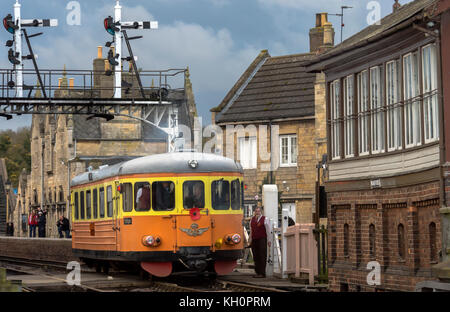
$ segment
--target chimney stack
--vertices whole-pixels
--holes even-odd
[[[309,35],[310,37],[310,52],[317,53],[321,53],[334,46],[334,37],[335,33],[331,23],[327,19],[329,13],[316,13],[316,26],[310,29]]]

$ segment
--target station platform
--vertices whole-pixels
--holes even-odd
[[[0,239],[0,256],[14,258],[19,258],[33,260],[66,262],[65,263],[78,259],[72,255],[72,243],[71,239],[43,238],[8,237],[1,236]]]

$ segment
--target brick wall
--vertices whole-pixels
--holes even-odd
[[[437,254],[441,248],[441,230],[439,210],[439,181],[425,184],[398,188],[335,192],[328,193],[329,232],[329,283],[331,291],[340,291],[348,289],[350,291],[379,291],[386,290],[413,291],[418,281],[434,279],[430,268],[439,259]],[[369,286],[367,282],[367,276],[370,271],[367,267],[368,262],[375,260],[381,265],[381,285]],[[370,255],[370,227],[373,223],[375,230],[373,242],[376,254]],[[399,235],[399,227],[400,223],[404,229],[404,235]],[[347,243],[345,241],[345,228],[347,224],[348,228]],[[348,251],[348,255],[343,251],[347,244]],[[399,248],[403,250],[403,254],[399,253]]]

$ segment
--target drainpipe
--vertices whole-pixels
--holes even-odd
[[[41,146],[41,196],[40,207],[43,212],[44,189],[44,153],[45,143],[46,142],[42,141]]]
[[[71,172],[71,163],[77,160],[77,142],[78,141],[74,140],[74,157],[70,159],[67,160],[68,173],[67,174],[67,183],[68,181],[67,189],[66,214],[66,218],[70,220],[70,192]]]

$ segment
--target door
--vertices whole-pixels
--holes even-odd
[[[118,192],[119,183],[121,183],[117,180],[115,181],[114,182],[114,186],[112,191],[113,193],[113,227],[115,239],[115,249],[116,251],[120,251],[120,244],[119,246],[120,238],[120,222],[119,215],[121,199],[121,195],[119,191]]]

